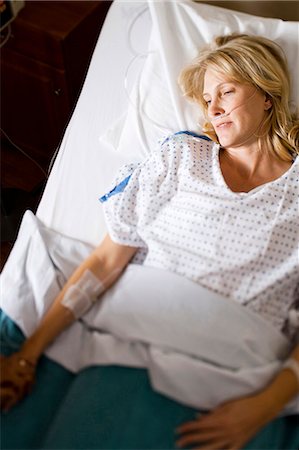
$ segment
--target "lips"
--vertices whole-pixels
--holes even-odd
[[[232,122],[230,121],[225,121],[218,123],[216,126],[217,129],[225,128],[229,126]]]

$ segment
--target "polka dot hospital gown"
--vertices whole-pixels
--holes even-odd
[[[291,338],[298,328],[299,291],[298,251],[299,247],[298,193],[299,185],[299,156],[288,171],[279,178],[256,188],[247,193],[235,193],[229,189],[222,175],[219,163],[219,145],[204,137],[194,136],[186,132],[180,132],[170,137],[142,163],[126,166],[121,170],[112,190],[101,199],[110,236],[115,242],[140,248],[135,261],[145,265],[172,271],[249,308],[263,317]]]

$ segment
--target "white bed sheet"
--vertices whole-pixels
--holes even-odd
[[[97,43],[83,88],[72,117],[67,128],[36,215],[49,227],[67,235],[94,245],[98,244],[104,235],[106,229],[100,204],[98,198],[110,182],[118,167],[127,162],[125,155],[114,152],[110,145],[99,141],[99,136],[120,118],[125,116],[129,103],[124,83],[127,70],[136,53],[146,53],[151,25],[147,2],[115,1],[111,6]],[[135,72],[141,70],[144,60],[140,57],[128,74],[129,90],[135,78]]]
[[[147,368],[153,389],[182,403],[200,409],[210,409],[232,398],[248,395],[269,383],[290,351],[290,342],[270,324],[254,313],[245,309],[240,305],[206,289],[187,279],[170,272],[137,264],[130,264],[115,285],[104,294],[101,302],[96,303],[83,317],[68,328],[46,349],[46,355],[71,371],[76,372],[90,366],[112,364]],[[7,294],[1,299],[1,307],[18,325],[27,337],[31,334],[74,269],[90,252],[90,246],[55,232],[43,226],[29,210],[25,215],[21,225],[20,236],[1,275],[1,290]],[[284,409],[283,414],[298,412],[299,408],[297,397]]]

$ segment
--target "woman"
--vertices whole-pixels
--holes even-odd
[[[267,39],[242,35],[219,37],[210,49],[203,52],[195,62],[183,71],[180,80],[185,95],[202,105],[208,120],[205,131],[213,140],[184,133],[166,139],[161,148],[136,168],[129,171],[118,187],[102,198],[104,205],[109,233],[103,241],[75,272],[55,300],[36,331],[24,344],[20,351],[2,360],[1,396],[4,410],[8,410],[28,392],[32,385],[37,363],[42,353],[55,337],[85,312],[99,296],[115,282],[133,257],[144,256],[143,264],[173,271],[238,302],[263,317],[290,339],[295,340],[298,325],[296,321],[297,251],[296,231],[297,221],[298,157],[299,123],[291,117],[289,109],[289,83],[285,61],[279,48]],[[247,397],[232,400],[194,421],[182,425],[177,431],[181,436],[177,441],[178,446],[205,444],[209,448],[240,448],[262,427],[274,418],[299,391],[299,347],[294,345],[290,357],[269,385]],[[192,215],[194,206],[202,212],[197,219]],[[179,253],[176,245],[179,239],[182,244]]]

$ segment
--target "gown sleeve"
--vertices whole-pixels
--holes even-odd
[[[99,199],[103,206],[106,223],[110,237],[114,241],[121,244],[136,247],[147,247],[144,237],[146,228],[151,226],[157,214],[172,197],[177,189],[179,164],[181,159],[181,151],[176,139],[169,138],[143,162],[133,165],[129,165],[122,167],[116,179],[113,189]]]

